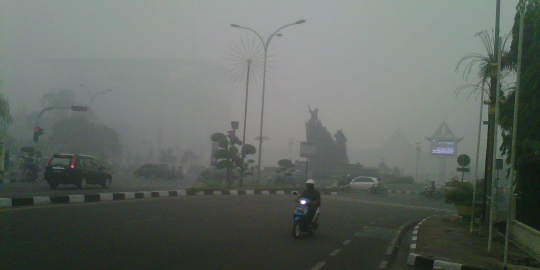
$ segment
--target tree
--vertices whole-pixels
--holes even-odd
[[[503,140],[502,147],[503,153],[507,153],[508,161],[515,160],[514,168],[517,172],[514,181],[514,190],[518,195],[515,205],[515,219],[538,230],[540,222],[540,212],[537,207],[540,202],[540,182],[538,178],[540,161],[535,156],[540,155],[540,131],[538,130],[540,109],[540,82],[538,78],[538,72],[540,68],[540,0],[523,0],[518,3],[515,21],[512,31],[513,39],[510,50],[510,63],[517,70],[521,8],[524,8],[524,19],[521,49],[522,56],[520,64],[521,68],[519,76],[519,100],[516,101],[516,91],[511,92],[508,96],[508,102],[503,104],[500,115]],[[513,120],[515,102],[518,102],[517,130],[514,130]],[[516,136],[516,148],[512,150],[512,142],[514,131]]]
[[[177,159],[178,159],[178,156],[174,155],[174,150],[171,148],[166,149],[168,150],[161,150],[160,154],[159,163],[174,164],[175,164]]]
[[[66,89],[62,89],[55,93],[51,92],[45,93],[40,100],[41,106],[42,109],[50,107],[70,107],[75,104],[75,96],[72,90]],[[53,121],[56,121],[67,116],[70,111],[62,110],[55,110],[50,112],[53,113]]]
[[[10,114],[10,109],[8,100],[4,97],[2,93],[0,93],[0,119],[4,125],[1,127],[1,134],[0,139],[1,137],[0,152],[0,177],[4,177],[5,166],[4,168],[7,143],[6,142],[8,138],[7,129],[7,125],[12,122],[12,118]],[[1,80],[0,83],[1,86]]]
[[[181,162],[184,163],[188,163],[188,167],[191,163],[191,161],[197,159],[198,157],[195,153],[195,152],[190,149],[186,149],[188,150],[184,150],[181,158]]]
[[[122,146],[117,131],[104,124],[97,124],[80,115],[76,115],[55,122],[52,129],[52,134],[47,144],[49,152],[67,152],[93,155],[107,160],[110,156],[119,156],[122,151]]]
[[[250,144],[245,144],[241,141],[235,135],[231,135],[227,136],[222,133],[215,133],[210,137],[211,141],[218,143],[219,149],[215,152],[214,157],[218,160],[217,165],[217,169],[226,169],[226,184],[227,188],[232,187],[232,182],[230,177],[231,173],[234,169],[239,169],[242,173],[246,167],[247,169],[249,164],[244,162],[244,157],[247,155],[252,155],[256,153],[256,150],[254,146]],[[241,152],[235,145],[243,145]],[[242,182],[240,182],[240,186],[242,186]]]
[[[497,63],[496,56],[494,50],[494,34],[489,35],[488,31],[484,30],[477,33],[475,36],[480,38],[486,50],[487,56],[479,53],[471,53],[464,56],[457,64],[455,71],[458,72],[461,66],[465,65],[463,72],[463,76],[468,81],[468,77],[472,71],[473,67],[478,66],[478,75],[479,81],[473,84],[466,84],[461,86],[454,91],[457,97],[464,89],[472,88],[472,90],[469,94],[468,98],[473,94],[479,95],[483,90],[488,96],[489,100],[494,100],[495,96],[492,97],[490,91],[485,89],[490,89],[494,84],[491,67],[491,63]],[[512,70],[510,65],[508,65],[509,59],[509,51],[504,49],[510,37],[510,33],[502,37],[502,54],[501,59],[502,65],[501,74],[502,78],[508,76]]]
[[[10,108],[8,100],[4,97],[2,93],[0,93],[0,120],[7,124],[12,123],[12,117],[10,113]]]
[[[487,55],[475,53],[468,54],[459,61],[456,67],[457,72],[461,65],[468,61],[463,73],[467,80],[473,66],[479,65],[478,77],[481,79],[475,84],[467,84],[460,87],[454,92],[458,95],[463,89],[470,88],[474,88],[471,93],[479,93],[486,92],[488,95],[489,106],[488,111],[488,124],[487,141],[484,176],[488,181],[484,181],[484,194],[489,194],[488,191],[489,182],[492,178],[493,174],[493,154],[496,148],[494,144],[495,140],[495,110],[497,91],[497,73],[492,71],[492,63],[498,63],[497,55],[495,45],[495,33],[490,37],[487,31],[481,31],[474,36],[479,36],[485,47]],[[504,49],[508,40],[510,35],[509,34],[502,37],[502,44],[497,44],[501,50],[501,79],[500,83],[502,84],[502,80],[509,72],[508,58],[509,52]],[[487,203],[487,197],[484,195],[483,200],[483,209],[482,222],[484,222]],[[484,90],[488,86],[489,91]],[[504,86],[499,89],[505,89]]]
[[[540,126],[540,91],[540,82],[538,79],[538,70],[540,70],[540,0],[530,0],[528,1],[520,1],[517,7],[518,10],[515,16],[515,21],[512,32],[513,37],[509,54],[509,64],[515,71],[517,64],[517,60],[519,36],[520,13],[519,10],[522,4],[526,9],[523,36],[519,102],[516,150],[516,160],[523,156],[539,154],[540,146],[540,131],[537,126]],[[511,150],[513,127],[513,122],[515,95],[515,91],[511,91],[507,96],[507,101],[501,106],[500,121],[502,130],[503,142],[501,147],[503,154],[507,154],[507,163],[513,154]]]

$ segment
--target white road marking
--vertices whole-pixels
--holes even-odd
[[[387,267],[387,261],[382,261],[379,266],[379,268],[384,269]]]
[[[345,240],[343,243],[343,245],[347,245],[352,241],[350,240]]]
[[[330,256],[334,256],[338,254],[340,251],[340,249],[336,249],[329,254]]]
[[[320,262],[317,264],[312,268],[310,269],[313,270],[318,270],[322,268],[325,264],[325,262]]]

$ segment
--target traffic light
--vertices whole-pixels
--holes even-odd
[[[88,110],[88,107],[84,106],[71,106],[71,110],[74,111],[83,111],[83,112]]]
[[[34,132],[33,141],[36,142],[38,141],[40,135],[43,135],[43,131],[45,130],[39,127],[35,127],[34,130]]]

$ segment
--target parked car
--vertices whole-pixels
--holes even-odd
[[[174,165],[164,164],[145,164],[141,166],[141,167],[134,171],[134,176],[136,177],[148,179],[152,178],[165,179],[174,180],[183,179],[183,169],[179,165],[177,169]]]
[[[368,190],[375,185],[378,181],[376,177],[363,176],[359,176],[352,179],[349,185],[351,190]]]
[[[112,176],[100,162],[97,158],[88,155],[74,154],[54,154],[47,163],[45,167],[44,177],[51,188],[55,189],[61,184],[73,184],[82,190],[90,184],[95,184],[100,185],[104,188],[108,188],[112,182]]]

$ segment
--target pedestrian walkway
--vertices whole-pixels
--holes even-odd
[[[504,237],[494,229],[490,255],[487,254],[488,242],[487,232],[483,234],[484,229],[479,234],[479,229],[477,225],[470,234],[470,222],[464,221],[461,217],[454,214],[444,214],[430,217],[419,223],[413,230],[410,242],[409,253],[407,260],[407,265],[413,266],[418,269],[506,269],[503,263],[504,255]],[[507,269],[540,269],[540,262],[529,257],[515,246],[510,243]]]

